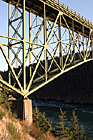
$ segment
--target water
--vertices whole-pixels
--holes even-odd
[[[34,103],[32,104],[36,104],[39,109],[39,111],[47,113],[46,114],[46,118],[50,120],[52,120],[53,126],[54,128],[55,124],[59,121],[58,115],[60,114],[60,109],[61,107],[63,111],[66,111],[66,114],[69,119],[71,118],[72,114],[72,110],[75,110],[76,114],[77,116],[78,114],[79,122],[83,127],[86,135],[87,136],[91,138],[93,138],[93,105],[85,105],[69,104],[64,104],[60,102],[52,101],[39,101],[41,100],[37,101],[36,100],[32,102]]]

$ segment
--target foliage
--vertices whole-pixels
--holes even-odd
[[[10,135],[12,140],[18,140],[19,138],[19,132],[17,132],[17,130],[14,126],[12,122],[8,122],[6,128],[7,126],[7,129]]]
[[[20,121],[20,123],[23,129],[24,133],[26,132],[27,133],[33,137],[37,140],[42,140],[43,136],[43,133],[39,127],[36,127],[34,123],[30,125],[28,125],[28,123],[24,120],[22,121]]]
[[[59,139],[66,138],[70,140],[85,140],[89,139],[85,137],[84,132],[84,131],[81,125],[79,125],[78,120],[78,116],[76,116],[75,111],[72,112],[72,116],[69,123],[66,114],[66,112],[61,109],[60,110],[60,115],[58,116],[60,121],[56,124],[56,129],[52,129],[51,124],[52,126],[52,122],[46,119],[45,117],[46,117],[45,113],[38,112],[40,111],[38,109],[35,105],[35,108],[33,110],[33,124],[30,126],[28,126],[26,122],[22,122],[21,125],[23,126],[24,130],[24,132],[26,132],[32,136],[37,140],[45,140],[47,139],[47,135],[48,133],[48,137],[52,134],[49,131],[53,132]],[[1,107],[3,107],[8,110],[8,116],[11,120],[13,115],[10,108],[12,103],[8,101],[8,98],[6,93],[1,92],[0,95],[0,103]],[[7,129],[9,132],[12,140],[18,140],[19,138],[19,132],[17,132],[17,130],[13,125],[13,123],[9,123],[11,122],[7,123]],[[0,119],[1,119],[6,115],[5,111],[4,111],[0,109]],[[53,140],[55,139],[53,136]]]
[[[72,131],[72,139],[74,140],[78,139],[76,140],[83,140],[87,138],[84,136],[84,131],[81,125],[79,125],[78,120],[79,120],[76,114],[75,115],[75,111],[72,111],[72,115],[73,115],[71,118],[71,122],[69,122],[70,128],[71,133]]]
[[[0,119],[1,119],[5,116],[5,112],[1,109],[0,110]]]
[[[30,130],[30,133],[29,134],[35,138],[37,140],[57,140],[50,131],[44,132],[42,132],[40,128],[38,128],[34,125],[33,124]]]
[[[8,110],[10,110],[12,103],[13,102],[8,101],[8,98],[6,93],[4,92],[0,92],[0,104],[5,108]]]
[[[53,123],[45,118],[45,113],[38,112],[40,111],[38,109],[35,105],[35,109],[33,111],[33,122],[35,123],[36,127],[40,127],[43,132],[50,131],[51,129],[51,124]]]
[[[41,128],[37,127],[33,124],[30,129],[29,134],[35,138],[36,140],[40,140],[44,139],[43,136],[43,132],[39,129]]]
[[[35,138],[35,140],[57,140],[50,131],[45,132],[41,131],[41,130],[38,126],[37,128],[33,122],[31,125],[27,125],[29,124],[24,120],[22,121],[20,121],[20,123],[23,129],[24,133],[26,132],[27,133],[31,136]]]
[[[64,110],[63,112],[61,108],[60,110],[60,114],[59,117],[60,121],[61,122],[57,123],[56,128],[58,129],[55,130],[55,134],[56,136],[65,137],[69,137],[69,131],[70,133],[69,129],[70,130],[67,126],[68,123],[67,120],[66,112]]]
[[[58,129],[55,129],[55,135],[60,137],[61,138],[68,138],[70,140],[86,140],[87,139],[84,134],[84,131],[81,125],[79,125],[78,120],[79,120],[77,116],[75,115],[75,111],[72,112],[72,116],[70,122],[69,122],[67,118],[66,113],[64,110],[63,112],[61,108],[60,110],[60,114],[59,117],[60,121],[61,122],[57,123],[56,128]]]

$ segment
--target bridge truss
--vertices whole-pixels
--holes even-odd
[[[0,39],[2,38],[8,42],[6,43],[0,43],[0,49],[3,55],[0,59],[0,64],[2,64],[4,58],[7,63],[8,68],[7,73],[7,78],[5,79],[3,75],[0,77],[0,81],[1,85],[4,85],[15,92],[21,95],[25,98],[28,98],[30,94],[31,94],[37,90],[50,82],[59,76],[68,71],[86,62],[93,60],[93,24],[79,14],[63,4],[58,1],[52,0],[36,0],[38,1],[30,0],[3,0],[8,3],[8,36],[0,35]],[[25,17],[27,16],[29,15],[29,18]]]

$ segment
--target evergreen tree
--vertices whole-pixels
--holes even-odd
[[[73,116],[71,118],[71,122],[69,122],[70,130],[72,135],[72,139],[75,140],[83,140],[87,138],[84,136],[84,131],[81,125],[79,125],[78,119],[79,121],[77,114],[76,116],[75,111],[73,111],[72,114]]]
[[[43,132],[50,131],[51,130],[51,126],[52,122],[46,119],[45,116],[45,112],[43,113],[39,112],[38,108],[37,107],[36,105],[35,108],[33,111],[33,122],[35,123],[36,127],[40,127]]]
[[[60,121],[61,122],[57,123],[56,128],[58,129],[55,130],[55,134],[60,137],[69,137],[69,128],[67,126],[68,123],[67,120],[66,112],[64,110],[63,112],[61,108],[60,110],[60,114],[59,117]]]

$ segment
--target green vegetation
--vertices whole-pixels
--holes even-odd
[[[72,111],[72,116],[69,122],[66,115],[66,113],[64,110],[63,112],[61,108],[60,110],[60,115],[59,116],[60,122],[58,123],[57,124],[56,128],[58,129],[55,129],[55,135],[60,137],[61,138],[68,138],[70,140],[87,140],[89,139],[85,136],[84,131],[81,125],[80,126],[78,120],[79,120],[76,114],[75,115],[75,111]]]
[[[79,120],[77,116],[75,115],[75,111],[73,111],[72,114],[73,116],[71,118],[71,122],[69,123],[70,125],[70,130],[72,135],[72,139],[74,140],[78,139],[76,140],[83,140],[87,138],[84,136],[84,131],[81,125],[79,125],[78,120]]]
[[[19,132],[17,132],[17,130],[14,126],[12,122],[8,122],[7,127],[7,129],[10,135],[10,139],[13,140],[18,140],[19,138]]]
[[[0,92],[0,107],[1,105],[0,112],[0,119],[2,119],[6,114],[6,112],[10,112],[11,110],[11,106],[12,102],[9,102],[8,99],[7,94],[4,92]]]
[[[79,120],[77,114],[76,116],[75,111],[72,111],[72,115],[69,121],[68,117],[67,119],[66,112],[61,109],[60,110],[59,121],[56,125],[56,128],[52,128],[52,122],[46,119],[46,117],[45,113],[43,113],[39,112],[39,110],[35,104],[35,106],[33,110],[33,124],[29,125],[28,124],[26,121],[20,121],[20,123],[23,129],[24,133],[28,133],[29,135],[33,137],[37,140],[51,140],[49,139],[57,140],[61,140],[65,139],[70,140],[90,140],[86,137],[85,136],[84,131],[82,127],[79,123],[78,120]],[[8,99],[7,95],[4,93],[0,93],[0,107],[1,105],[0,114],[0,119],[1,119],[7,114],[10,120],[7,122],[6,127],[10,135],[10,139],[12,140],[16,140],[20,139],[20,134],[17,129],[14,125],[13,120],[14,117],[11,111],[11,103]],[[4,107],[5,109],[5,110],[3,109]]]
[[[41,131],[46,132],[46,131],[50,131],[51,129],[51,124],[53,123],[45,118],[45,112],[43,113],[39,112],[38,108],[35,106],[35,109],[33,111],[33,121],[35,124],[35,126],[41,128]]]
[[[51,121],[47,120],[46,121],[45,114],[45,113],[38,112],[40,111],[38,109],[35,105],[35,109],[33,111],[33,122],[34,122],[36,127],[39,128],[40,128],[41,131],[44,132],[50,131],[57,139],[61,139],[66,138],[69,140],[87,140],[89,139],[85,136],[84,131],[82,127],[79,123],[78,120],[79,120],[77,114],[76,116],[75,111],[72,111],[72,116],[70,120],[69,121],[66,115],[66,113],[64,110],[63,112],[61,108],[60,111],[60,115],[57,117],[59,117],[59,121],[56,125],[56,129],[55,129],[51,127],[52,123]]]
[[[8,101],[8,97],[6,93],[4,92],[0,92],[0,105],[6,109],[7,110],[11,110],[11,108],[12,102]]]
[[[55,131],[55,135],[63,138],[65,137],[69,137],[70,135],[70,128],[67,127],[68,121],[67,123],[67,119],[66,112],[63,112],[61,108],[60,111],[61,114],[59,116],[60,121],[61,122],[57,123],[56,127],[57,129]]]
[[[5,112],[1,109],[0,110],[0,120],[5,116]]]

